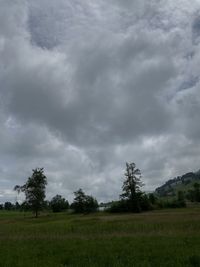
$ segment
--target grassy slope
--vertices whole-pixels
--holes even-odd
[[[88,266],[95,267],[144,266],[170,266],[200,266],[200,258],[199,254],[200,244],[200,208],[187,209],[160,211],[139,214],[109,215],[101,213],[93,215],[77,215],[55,214],[44,215],[38,219],[33,219],[30,214],[24,217],[23,214],[10,212],[10,213],[0,212],[0,267],[41,267]]]

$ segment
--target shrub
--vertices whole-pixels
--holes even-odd
[[[50,206],[53,212],[60,212],[69,208],[69,204],[67,200],[60,195],[56,195],[55,198],[54,196],[50,202]]]
[[[74,192],[75,196],[74,201],[71,205],[71,207],[74,211],[76,213],[88,213],[97,211],[98,205],[98,203],[96,199],[91,196],[85,194],[82,189],[77,190],[79,191]]]
[[[158,204],[158,208],[179,208],[186,207],[186,203],[185,200],[181,200],[175,199],[173,200],[162,200],[158,201],[157,206]]]
[[[128,212],[130,211],[128,200],[118,200],[120,201],[116,201],[112,203],[110,208],[107,209],[107,211],[113,213]]]

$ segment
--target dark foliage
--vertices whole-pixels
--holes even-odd
[[[24,201],[20,206],[20,211],[31,211],[32,209],[28,202],[26,201]]]
[[[15,207],[14,206],[11,202],[5,202],[4,205],[4,209],[7,210],[11,210]]]
[[[82,189],[77,190],[79,191],[74,192],[75,197],[73,203],[71,204],[71,208],[73,209],[75,213],[87,213],[94,212],[96,211],[98,207],[98,203],[96,199],[91,196],[85,194]]]
[[[185,201],[185,195],[183,191],[179,190],[178,193],[178,194],[177,198],[179,202],[181,202]]]
[[[111,206],[107,209],[105,209],[109,212],[114,213],[133,212],[133,210],[132,209],[133,206],[130,200],[126,199],[121,199],[121,200],[113,202],[112,202]],[[150,202],[148,196],[145,194],[141,194],[139,195],[138,196],[138,202],[140,206],[140,210],[139,211],[145,211],[152,210],[153,208],[153,207]],[[135,212],[139,212],[137,211],[139,210],[134,211]]]
[[[17,202],[13,205],[15,210],[20,210],[21,206],[18,202]]]
[[[129,205],[128,200],[118,200],[120,201],[116,201],[112,202],[111,206],[107,209],[105,209],[109,212],[114,213],[127,212],[131,211],[129,209]]]
[[[148,198],[150,203],[152,204],[150,205],[155,205],[158,199],[155,195],[156,194],[151,193],[149,195],[148,193]]]
[[[195,183],[193,186],[193,189],[189,190],[187,196],[186,196],[188,200],[192,201],[193,202],[200,202],[200,185],[199,183]]]
[[[140,199],[140,203],[141,211],[145,211],[152,210],[153,208],[153,206],[150,201],[148,195],[147,195],[143,193],[142,195],[141,193]]]
[[[126,167],[125,178],[122,188],[123,193],[120,196],[122,200],[126,200],[127,206],[128,206],[128,210],[132,212],[141,212],[144,207],[146,211],[146,206],[148,206],[147,202],[149,202],[145,195],[141,192],[141,186],[142,188],[143,184],[141,181],[141,173],[139,169],[137,169],[135,163],[126,163]]]
[[[57,195],[53,197],[49,204],[53,212],[60,212],[68,209],[69,208],[69,204],[67,200],[60,195]]]
[[[138,212],[150,210],[154,207],[153,206],[148,195],[147,195],[141,191],[141,186],[142,188],[143,184],[141,181],[141,173],[139,169],[137,169],[135,163],[126,163],[126,167],[125,178],[122,188],[123,193],[120,196],[121,200],[113,202],[109,208],[107,210],[110,212]],[[152,202],[155,202],[155,197],[154,200],[152,195],[151,198]]]
[[[185,200],[179,201],[181,200],[175,199],[171,200],[159,200],[157,204],[158,208],[179,208],[186,207],[186,203]]]
[[[32,176],[28,178],[27,182],[22,186],[17,185],[14,189],[15,190],[19,192],[21,191],[25,193],[26,199],[26,205],[35,213],[35,217],[38,217],[38,212],[43,208],[45,196],[45,190],[47,183],[47,179],[45,175],[44,176],[44,172],[43,168],[37,168],[33,170],[33,172]]]

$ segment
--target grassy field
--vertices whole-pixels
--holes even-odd
[[[31,214],[27,214],[10,212],[0,212],[0,267],[62,267],[66,266],[117,267],[124,266],[159,267],[200,266],[200,208],[191,208],[189,209],[181,209],[157,211],[140,214],[135,214],[113,215],[102,213],[90,215],[45,214],[41,215],[39,219],[32,218]]]

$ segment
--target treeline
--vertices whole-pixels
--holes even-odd
[[[176,197],[171,199],[170,200],[158,197],[157,195],[152,193],[148,194],[142,191],[141,171],[136,167],[135,163],[126,163],[126,168],[124,176],[124,181],[122,187],[122,193],[119,197],[119,201],[113,201],[107,204],[101,203],[100,207],[103,207],[105,211],[112,212],[139,212],[164,208],[177,208],[186,206],[186,201],[200,202],[200,185],[197,183],[194,184],[193,188],[186,193],[179,191]],[[32,176],[28,178],[27,182],[23,186],[17,185],[13,189],[19,193],[22,192],[25,194],[25,201],[20,205],[17,201],[14,205],[10,202],[5,202],[4,204],[0,204],[0,209],[9,210],[32,211],[35,215],[35,217],[38,217],[38,212],[44,209],[56,212],[61,212],[67,210],[76,213],[88,213],[97,211],[99,207],[97,200],[92,196],[87,194],[81,189],[74,192],[74,201],[70,204],[65,198],[58,194],[49,201],[45,201],[45,193],[47,182],[47,178],[44,174],[43,168],[38,168],[33,170]]]
[[[108,211],[113,212],[138,212],[151,210],[165,208],[176,208],[185,207],[186,205],[185,199],[183,198],[181,194],[178,197],[171,200],[164,200],[158,197],[154,193],[147,194],[141,191],[143,184],[141,181],[141,173],[139,169],[137,169],[135,163],[126,163],[126,167],[125,178],[122,188],[123,193],[120,196],[120,200],[112,203]]]
[[[188,190],[187,192],[181,191],[178,192],[178,195],[181,196],[182,199],[184,199],[188,200],[192,202],[200,202],[200,184],[198,183],[194,183],[193,186],[193,188]]]
[[[51,211],[57,213],[55,212],[60,212],[70,210],[76,213],[88,213],[97,211],[99,205],[98,204],[97,200],[93,197],[85,194],[82,189],[80,189],[75,192],[74,193],[75,197],[73,202],[70,205],[69,202],[65,198],[60,195],[57,195],[53,197],[50,201],[43,201],[42,205],[40,207],[37,211],[42,210]],[[13,211],[32,211],[37,212],[33,207],[30,202],[26,200],[22,203],[17,202],[14,204],[10,202],[5,202],[4,204],[0,204],[0,210]]]

